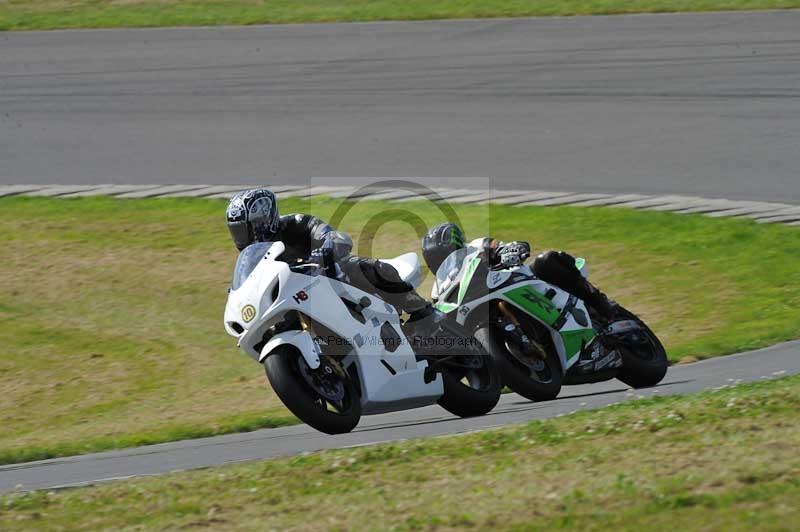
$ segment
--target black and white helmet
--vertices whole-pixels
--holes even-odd
[[[439,267],[451,253],[465,246],[465,236],[463,232],[456,224],[447,222],[440,224],[430,229],[423,239],[422,244],[423,257],[427,265],[432,272],[436,273]]]
[[[280,231],[280,220],[276,197],[272,191],[261,188],[247,190],[236,194],[230,201],[226,211],[227,224],[234,242],[238,250],[242,250],[249,245],[255,242],[268,242],[276,239]]]

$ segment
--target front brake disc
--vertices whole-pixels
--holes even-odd
[[[343,400],[345,393],[345,387],[338,375],[336,369],[325,361],[315,370],[311,370],[303,359],[300,364],[300,371],[305,381],[313,390],[325,399],[335,402]]]

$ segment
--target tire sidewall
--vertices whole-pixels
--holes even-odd
[[[655,386],[665,377],[669,364],[665,349],[658,338],[646,324],[634,314],[626,309],[621,309],[627,318],[635,320],[641,326],[655,346],[657,359],[653,360],[645,360],[622,350],[623,362],[617,377],[620,381],[634,388],[641,388]]]
[[[491,356],[504,384],[520,395],[532,401],[543,401],[555,399],[561,390],[563,374],[560,367],[554,367],[552,383],[542,383],[535,381],[525,374],[508,358],[510,356],[504,346],[500,345],[499,339],[502,334],[488,326],[478,329],[473,335]]]
[[[460,378],[445,369],[441,372],[444,390],[443,394],[438,403],[449,412],[460,417],[471,417],[484,415],[492,410],[498,404],[502,390],[502,383],[494,363],[493,357],[487,352],[483,356],[485,367],[488,371],[490,381],[485,390],[476,390],[463,384]]]
[[[353,382],[349,379],[344,382],[346,391],[353,399],[352,404],[348,412],[340,414],[320,409],[315,403],[315,399],[308,389],[307,385],[300,375],[294,370],[295,364],[293,357],[301,357],[300,353],[294,347],[280,346],[266,358],[263,364],[268,381],[276,394],[290,411],[302,421],[315,429],[328,434],[338,434],[352,431],[359,422],[361,415],[361,407],[359,395]]]

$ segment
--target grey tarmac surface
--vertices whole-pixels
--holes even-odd
[[[452,176],[436,183],[459,189],[460,177],[489,177],[495,189],[562,190],[586,194],[586,202],[599,201],[592,194],[675,195],[800,203],[800,12],[713,14],[260,27],[0,34],[0,184],[210,184],[219,185],[264,182],[303,185],[313,176]],[[691,392],[800,371],[800,343],[794,342],[756,352],[671,368],[663,385],[634,393],[618,382],[566,388],[557,401],[532,404],[510,393],[489,416],[464,420],[452,417],[437,406],[366,418],[352,434],[329,437],[299,426],[0,467],[0,492],[58,487],[402,439],[462,432],[553,416],[643,396]]]
[[[800,11],[533,19],[254,27],[12,33],[0,34],[0,184],[230,184],[262,182],[303,184],[310,176],[416,176],[489,177],[497,189],[565,190],[589,193],[675,194],[800,203]],[[455,179],[436,181],[443,186],[460,187]]]
[[[541,419],[644,397],[696,392],[744,382],[775,378],[800,372],[800,340],[752,352],[671,367],[664,381],[656,388],[633,390],[616,380],[598,384],[564,387],[559,398],[550,402],[532,403],[515,394],[504,395],[496,409],[487,416],[467,419],[456,418],[437,406],[388,414],[365,417],[353,433],[335,436],[323,435],[304,425],[149,446],[145,447],[0,467],[0,493],[18,490],[30,490],[82,485],[135,476],[155,475],[176,471],[352,446],[478,430],[535,419]]]

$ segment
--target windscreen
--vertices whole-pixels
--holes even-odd
[[[269,249],[273,244],[272,242],[257,242],[245,248],[240,254],[235,265],[232,283],[232,289],[235,290],[241,286],[250,275],[261,260],[262,260]]]
[[[448,289],[451,283],[457,280],[463,262],[465,258],[474,253],[477,249],[473,247],[466,247],[457,250],[450,254],[440,266],[436,274],[436,284],[435,289],[437,296]]]

